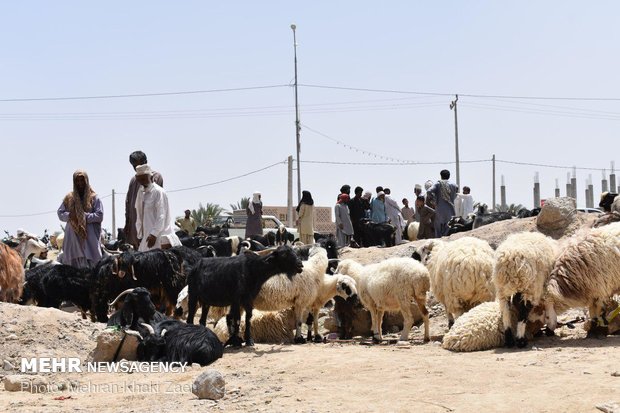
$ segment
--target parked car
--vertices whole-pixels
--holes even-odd
[[[219,225],[228,224],[228,231],[230,236],[236,236],[245,237],[245,233],[247,218],[247,216],[223,214],[214,219],[214,225]],[[279,219],[272,215],[263,215],[262,218],[263,236],[269,232],[276,232],[281,225],[284,225]],[[295,228],[286,227],[287,231],[293,235],[295,239],[299,238],[297,229]]]
[[[604,212],[599,209],[595,208],[577,208],[577,211],[581,212],[590,213],[597,213],[599,214]]]

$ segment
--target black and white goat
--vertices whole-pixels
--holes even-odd
[[[223,356],[223,345],[212,331],[200,325],[191,325],[175,320],[165,320],[157,323],[153,326],[149,324],[141,324],[147,331],[139,345],[137,351],[138,361],[157,362],[164,362],[197,363],[205,367]]]
[[[188,279],[188,324],[193,324],[198,302],[202,305],[201,325],[205,325],[210,305],[220,307],[231,306],[230,315],[233,331],[226,345],[240,346],[243,342],[239,336],[241,309],[242,305],[244,309],[246,324],[244,337],[246,345],[250,346],[254,345],[251,335],[251,321],[254,299],[258,294],[262,285],[273,276],[284,273],[290,278],[303,270],[303,266],[301,261],[290,247],[282,246],[272,251],[267,251],[262,255],[246,251],[243,255],[232,257],[203,258],[189,274]]]
[[[149,291],[145,288],[141,287],[136,287],[125,291],[120,294],[116,298],[110,305],[111,308],[124,297],[123,307],[111,315],[107,323],[108,326],[118,326],[135,330],[139,330],[139,323],[148,323],[150,324],[167,319],[163,314],[157,311],[151,300]]]
[[[284,225],[280,225],[275,235],[275,242],[277,246],[292,244],[294,242],[294,238],[293,234],[289,233]]]

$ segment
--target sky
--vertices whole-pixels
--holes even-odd
[[[0,151],[4,174],[0,190],[0,230],[24,229],[37,233],[61,229],[55,211],[72,187],[72,171],[84,168],[105,205],[104,228],[112,229],[111,191],[116,190],[117,228],[124,225],[124,194],[133,172],[127,157],[133,150],[144,150],[153,169],[163,174],[165,190],[195,188],[168,193],[173,216],[208,202],[226,206],[259,190],[266,205],[287,205],[287,157],[295,154],[293,34],[289,24],[296,23],[301,131],[301,187],[312,192],[316,206],[333,206],[342,183],[373,190],[378,185],[390,187],[395,199],[412,198],[414,184],[438,179],[440,169],[455,170],[454,112],[448,107],[457,92],[461,186],[469,185],[476,201],[492,204],[492,155],[496,155],[497,203],[502,175],[507,186],[507,202],[532,207],[534,175],[539,172],[542,198],[552,196],[557,178],[564,196],[567,174],[577,165],[579,205],[585,207],[584,188],[590,174],[598,197],[604,171],[619,153],[620,84],[617,80],[620,3],[609,1],[586,3],[573,1],[523,2],[401,2],[338,1],[290,2],[121,1],[91,2],[61,0],[6,2],[0,3]],[[272,165],[269,169],[219,183]],[[145,95],[160,95],[105,98],[101,96]],[[504,161],[559,167],[512,164]]]

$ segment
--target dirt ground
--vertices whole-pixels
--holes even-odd
[[[184,373],[58,373],[41,375],[52,384],[50,393],[8,392],[0,384],[0,412],[63,412],[68,411],[99,412],[187,412],[200,411],[249,412],[338,412],[342,411],[397,412],[597,412],[596,405],[610,401],[620,402],[620,335],[600,339],[586,339],[582,323],[573,330],[563,327],[557,331],[558,336],[534,339],[524,350],[500,349],[471,353],[453,353],[441,348],[440,341],[447,328],[445,316],[441,313],[431,318],[431,343],[423,343],[421,330],[414,327],[408,344],[369,346],[359,342],[295,345],[258,344],[253,348],[227,349],[223,358],[208,367],[193,367]],[[95,346],[95,337],[105,326],[81,319],[78,313],[0,303],[0,362],[6,360],[19,367],[20,357],[79,357],[84,361]],[[226,381],[226,396],[218,401],[199,400],[191,392],[191,384],[201,371],[211,368],[221,371]],[[366,262],[378,261],[388,256],[411,254],[414,243],[387,249],[375,248],[344,252],[343,256]],[[499,241],[515,228],[486,228],[483,237]],[[535,230],[534,220],[509,223],[525,227],[519,230]],[[54,391],[59,384],[71,382],[75,390]],[[0,378],[17,372],[0,371]]]

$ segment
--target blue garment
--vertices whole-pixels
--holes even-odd
[[[370,218],[372,222],[378,223],[382,223],[387,222],[387,217],[385,205],[384,201],[383,201],[378,198],[374,198],[371,202],[371,216]]]
[[[93,266],[101,260],[102,256],[100,239],[101,233],[101,223],[103,219],[103,205],[100,199],[95,195],[92,201],[92,207],[90,211],[85,212],[87,227],[87,236],[85,240],[80,239],[69,222],[70,211],[66,207],[63,202],[58,209],[57,213],[60,221],[67,222],[63,244],[63,250],[62,263],[68,265],[80,267],[86,264]]]
[[[442,197],[442,190],[441,192],[442,181],[436,182],[427,192],[433,195],[436,203],[434,227],[435,227],[435,237],[439,238],[446,234],[447,230],[447,224],[455,213],[455,209],[454,202],[457,196],[458,191],[458,187],[454,184],[444,180],[448,190],[448,200]]]

